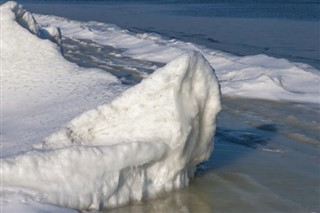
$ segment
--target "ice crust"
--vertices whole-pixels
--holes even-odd
[[[23,207],[16,202],[25,202],[34,207],[30,211],[43,208],[37,202],[46,203],[76,209],[99,209],[113,207],[157,196],[162,193],[187,186],[190,178],[194,175],[196,165],[208,158],[213,150],[213,137],[216,124],[216,117],[221,108],[219,83],[211,66],[199,52],[185,53],[155,72],[139,84],[129,89],[110,103],[108,103],[115,95],[126,89],[116,78],[99,70],[89,69],[85,70],[64,60],[57,45],[42,39],[38,32],[40,28],[30,13],[23,10],[21,6],[13,2],[9,2],[1,6],[2,15],[1,24],[1,39],[6,42],[1,46],[2,76],[2,132],[3,140],[1,145],[6,148],[1,160],[1,188],[2,209],[6,212]],[[44,143],[40,143],[41,139],[79,112],[96,107],[76,117],[61,130],[46,137]],[[12,143],[23,147],[29,144],[39,143],[33,150],[17,154],[18,146],[13,151],[8,148]],[[18,21],[21,15],[24,24]],[[23,200],[15,201],[21,195]],[[102,101],[108,104],[100,105]]]

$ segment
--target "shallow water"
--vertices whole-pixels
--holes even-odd
[[[268,101],[224,98],[223,103],[224,109],[219,116],[214,152],[208,161],[199,166],[195,177],[188,188],[168,194],[156,199],[134,204],[125,207],[104,211],[113,213],[124,212],[316,212],[320,210],[320,194],[319,190],[320,182],[319,178],[320,172],[319,132],[320,115],[318,110],[298,104],[272,102]],[[285,118],[290,115],[302,118],[298,133],[294,122]],[[285,109],[287,115],[283,114],[283,119],[279,118],[279,113]],[[291,137],[296,134],[302,137]],[[315,143],[310,143],[311,139]]]
[[[320,210],[320,194],[319,190],[320,182],[319,178],[320,174],[320,113],[318,105],[280,102],[223,97],[223,110],[218,118],[218,125],[215,140],[215,149],[210,159],[206,162],[198,166],[196,176],[191,182],[188,188],[171,193],[165,194],[156,199],[132,204],[124,207],[106,210],[106,212],[204,212],[309,212]],[[64,43],[65,58],[82,66],[101,68],[118,76],[124,83],[134,85],[142,79],[141,71],[152,72],[154,67],[160,67],[163,65],[133,59],[122,56],[114,57],[117,52],[121,50],[105,46],[101,47],[93,42],[84,40],[75,40],[64,38]],[[128,68],[135,67],[139,72]],[[109,64],[107,69],[104,63]]]

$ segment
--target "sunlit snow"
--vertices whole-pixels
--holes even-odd
[[[38,31],[31,31],[29,25],[23,27],[16,21],[17,14],[28,14],[17,4],[10,2],[2,6],[3,16],[1,26],[5,29],[1,39],[7,41],[3,48],[4,53],[1,59],[3,63],[3,121],[6,125],[3,129],[3,144],[4,150],[1,165],[3,208],[9,210],[17,201],[24,202],[26,196],[31,197],[30,206],[35,201],[77,209],[95,209],[108,208],[126,204],[130,202],[154,197],[159,194],[187,186],[190,178],[194,175],[196,165],[209,158],[213,148],[212,140],[216,124],[215,119],[220,110],[220,89],[215,73],[210,65],[200,53],[192,51],[181,55],[164,67],[156,71],[137,85],[129,89],[110,103],[100,105],[102,100],[109,102],[114,95],[125,89],[116,78],[99,70],[86,70],[68,62],[63,58],[57,45],[36,36]],[[83,113],[75,118],[61,130],[50,135],[72,116],[82,110],[84,111],[93,105],[98,108]],[[33,150],[21,153],[12,144],[22,145],[35,144]],[[38,27],[31,15],[26,22]],[[17,13],[16,7],[23,12]]]

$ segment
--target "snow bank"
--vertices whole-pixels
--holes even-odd
[[[67,120],[79,113],[109,101],[115,96],[126,89],[117,79],[107,73],[91,69],[83,69],[64,60],[57,46],[49,41],[38,38],[36,29],[31,35],[32,29],[40,28],[31,15],[24,15],[27,25],[23,25],[17,21],[23,12],[20,5],[10,2],[1,6],[2,15],[1,24],[1,40],[5,41],[1,47],[2,76],[2,138],[1,145],[3,149],[1,163],[1,208],[7,211],[23,209],[33,211],[61,211],[56,208],[44,207],[38,202],[78,209],[95,209],[108,208],[126,204],[131,201],[144,199],[156,196],[161,193],[188,186],[189,179],[194,174],[195,166],[209,157],[213,148],[212,138],[216,124],[215,119],[220,110],[220,94],[219,85],[214,72],[209,64],[200,53],[194,52],[184,54],[157,71],[110,103],[86,112],[72,120],[65,128],[47,137],[44,143],[29,151],[28,145],[38,143]],[[24,203],[30,207],[23,207]]]
[[[285,59],[278,59],[264,55],[259,55],[240,57],[207,48],[190,43],[183,42],[175,39],[167,39],[153,33],[138,33],[136,34],[120,28],[114,25],[94,22],[84,22],[72,21],[62,18],[51,16],[36,15],[37,20],[47,26],[56,25],[60,27],[63,32],[64,36],[75,39],[88,39],[102,45],[107,45],[123,49],[122,57],[128,56],[138,59],[166,63],[172,60],[183,53],[191,50],[195,50],[201,52],[214,68],[220,83],[222,94],[230,96],[236,96],[263,99],[315,103],[320,103],[320,71],[305,64],[291,62]]]
[[[158,194],[187,186],[190,178],[194,174],[196,165],[208,158],[213,150],[212,138],[214,133],[216,116],[220,110],[220,95],[218,82],[211,67],[199,53],[185,54],[154,73],[138,85],[128,90],[118,98],[109,104],[104,105],[80,115],[69,123],[66,128],[50,136],[39,151],[33,151],[20,156],[2,160],[3,185],[25,187],[39,192],[37,196],[41,201],[66,207],[81,209],[95,209],[108,208],[122,205],[134,200],[140,200],[156,196]]]
[[[212,122],[217,112],[220,110],[219,91],[218,83],[214,75],[210,66],[200,53],[192,52],[183,55],[172,62],[168,63],[164,68],[159,69],[138,85],[128,90],[110,104],[98,107],[97,110],[90,111],[78,117],[71,122],[66,129],[48,138],[45,145],[51,148],[60,148],[62,140],[63,146],[78,145],[87,145],[94,144],[99,145],[106,144],[110,145],[115,143],[130,141],[153,141],[157,138],[164,138],[165,143],[173,146],[177,145],[177,138],[185,138],[192,129],[191,126],[201,127],[201,138],[205,141],[211,137]],[[199,123],[193,123],[195,118],[202,121]]]
[[[25,10],[22,5],[18,4],[17,3],[13,1],[9,1],[2,5],[1,6],[2,10],[1,11],[1,21],[15,20],[16,22],[20,24],[20,25],[39,37],[45,39],[49,39],[54,42],[61,46],[61,34],[60,29],[56,27],[52,27],[42,28],[35,20],[33,16],[30,12]]]

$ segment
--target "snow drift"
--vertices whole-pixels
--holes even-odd
[[[191,52],[184,54],[157,71],[110,103],[86,112],[72,120],[66,127],[46,138],[44,142],[31,151],[1,159],[2,194],[23,191],[36,201],[78,209],[98,209],[114,207],[133,201],[154,197],[161,193],[188,186],[189,179],[194,175],[196,165],[208,158],[213,149],[213,137],[216,124],[216,117],[220,110],[220,88],[214,72],[209,64],[199,52]],[[2,46],[3,76],[3,135],[4,141],[25,140],[29,135],[31,130],[42,133],[37,126],[42,126],[41,119],[44,114],[47,118],[45,133],[50,131],[66,117],[73,113],[63,113],[56,108],[62,108],[77,110],[76,103],[88,107],[87,102],[98,103],[97,98],[104,97],[101,93],[107,93],[106,99],[111,98],[107,91],[111,82],[117,87],[117,81],[106,73],[89,70],[85,72],[75,65],[65,62],[54,46],[38,38],[39,27],[30,14],[15,3],[10,2],[1,6],[2,13],[1,26],[3,32],[2,39],[8,41]],[[21,24],[18,17],[24,17],[26,25]],[[97,95],[88,94],[88,88]],[[45,107],[45,113],[41,111],[41,107]],[[35,119],[41,123],[30,122]],[[30,138],[37,140],[38,136]],[[81,95],[87,99],[80,99]],[[71,102],[75,105],[66,104]]]
[[[196,165],[208,158],[213,150],[212,138],[214,133],[216,116],[220,110],[220,95],[218,82],[211,67],[199,53],[193,53],[183,55],[163,68],[157,71],[138,85],[130,89],[111,103],[84,113],[70,122],[65,129],[48,137],[41,150],[29,152],[21,156],[9,158],[2,161],[3,185],[18,186],[38,191],[41,201],[77,209],[98,209],[119,206],[134,200],[140,200],[156,196],[160,193],[188,186],[189,179],[194,174]]]

